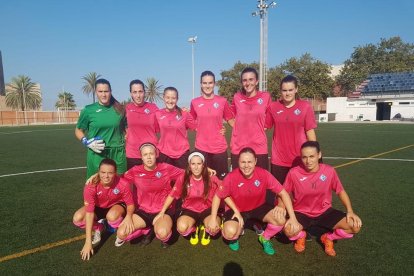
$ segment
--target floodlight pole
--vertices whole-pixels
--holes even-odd
[[[195,97],[195,77],[194,60],[194,46],[196,42],[197,38],[197,36],[192,37],[188,38],[188,42],[191,43],[192,49],[192,99],[196,98]]]
[[[268,27],[267,12],[268,8],[272,8],[276,6],[276,2],[272,2],[268,5],[266,0],[257,0],[259,4],[257,5],[258,11],[252,13],[252,16],[260,16],[260,50],[259,85],[259,91],[267,91],[267,68],[268,46]]]

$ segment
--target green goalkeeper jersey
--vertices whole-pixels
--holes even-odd
[[[88,105],[82,110],[79,118],[77,124],[77,128],[85,131],[88,139],[98,136],[104,140],[106,149],[107,148],[124,147],[125,143],[124,139],[124,135],[125,125],[126,121],[124,116],[117,113],[113,106],[104,106],[97,103],[93,103],[95,104]]]

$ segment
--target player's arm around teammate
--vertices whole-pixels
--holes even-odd
[[[118,228],[122,223],[127,227],[131,227],[129,221],[134,211],[134,205],[131,192],[126,182],[121,179],[116,173],[116,163],[110,159],[105,159],[101,161],[96,179],[92,182],[87,184],[84,188],[84,206],[75,212],[73,219],[73,223],[80,228],[85,228],[86,240],[81,252],[81,258],[88,261],[93,253],[93,245],[98,244],[101,239],[101,233],[105,228],[103,224],[98,222],[99,219],[106,219],[111,228]],[[126,221],[123,222],[123,217],[126,213]],[[92,238],[92,231],[96,231],[95,232]]]
[[[325,253],[330,256],[336,255],[333,245],[333,240],[346,239],[351,238],[355,234],[359,232],[362,226],[362,221],[354,212],[348,195],[344,189],[334,168],[325,164],[319,164],[319,160],[322,155],[318,142],[314,141],[308,141],[303,144],[301,151],[302,165],[294,168],[289,173],[285,182],[285,188],[293,197],[295,213],[301,225],[301,232],[296,232],[289,229],[285,229],[286,235],[295,243],[294,247],[296,251],[300,253],[305,250],[305,230],[311,225],[315,225],[326,229],[333,232],[324,233],[321,237],[321,241],[325,247]],[[346,213],[332,208],[332,190],[336,193],[346,209]]]

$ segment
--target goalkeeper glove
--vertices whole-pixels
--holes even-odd
[[[102,138],[98,136],[90,139],[88,139],[85,137],[82,138],[81,142],[86,146],[93,151],[97,153],[101,153],[104,149],[105,147],[105,143],[102,139]]]

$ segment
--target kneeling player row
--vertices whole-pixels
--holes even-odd
[[[302,165],[294,168],[290,171],[283,187],[268,171],[256,166],[256,153],[250,148],[244,148],[239,154],[239,167],[228,174],[222,182],[204,165],[204,156],[198,152],[194,152],[189,156],[187,169],[183,170],[165,163],[155,163],[158,152],[154,144],[146,143],[140,147],[143,165],[135,166],[120,176],[116,175],[116,163],[109,159],[104,159],[100,165],[98,174],[89,181],[84,190],[84,206],[74,213],[73,224],[86,229],[86,241],[81,253],[82,260],[89,259],[93,251],[93,245],[98,243],[104,227],[98,220],[106,219],[110,227],[117,229],[116,247],[126,242],[146,234],[143,243],[150,241],[153,232],[166,248],[172,233],[173,221],[175,210],[175,200],[182,199],[182,204],[177,221],[177,231],[183,236],[190,236],[191,244],[198,244],[200,234],[203,246],[210,242],[210,235],[216,235],[220,230],[224,239],[228,240],[230,249],[234,251],[240,250],[238,239],[243,230],[246,221],[252,219],[263,221],[267,226],[259,238],[265,253],[271,255],[275,253],[270,239],[279,232],[283,230],[292,241],[296,241],[294,247],[297,252],[303,252],[305,248],[305,230],[312,226],[319,226],[333,232],[324,234],[321,238],[327,255],[336,256],[333,246],[333,240],[349,238],[360,230],[362,223],[359,217],[353,212],[350,200],[333,168],[324,164],[319,164],[321,154],[318,142],[304,142],[301,151]],[[336,192],[347,210],[346,214],[331,207],[332,191]],[[266,203],[266,194],[268,190],[276,194],[278,198],[277,205]],[[222,216],[218,215],[222,199],[226,205]],[[132,193],[128,183],[133,184]],[[171,188],[171,181],[175,181],[175,185]],[[92,230],[96,231],[92,237]]]

